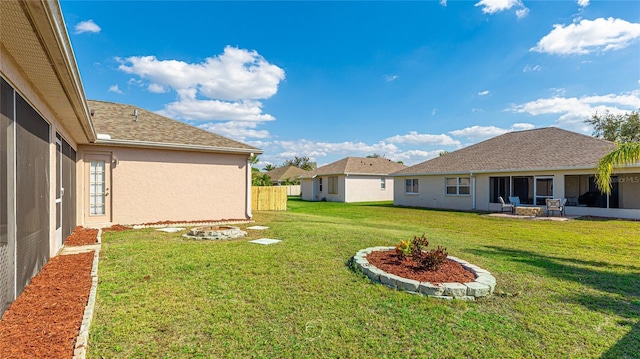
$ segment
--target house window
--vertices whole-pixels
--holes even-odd
[[[319,192],[322,192],[323,190],[323,180],[322,182],[323,178],[321,176],[319,179]]]
[[[490,177],[490,203],[499,203],[498,197],[502,197],[505,203],[510,195],[510,177]]]
[[[418,186],[418,179],[406,179],[405,182],[405,193],[410,194],[417,194],[419,193]]]
[[[386,180],[383,176],[380,180],[381,180],[380,185],[381,186],[381,190],[383,190],[383,192],[386,188]]]
[[[620,183],[624,183],[624,177],[612,176],[612,185],[611,192],[609,196],[605,193],[600,192],[595,183],[595,176],[591,175],[565,175],[565,198],[567,199],[566,206],[594,207],[605,208],[622,208],[620,202]]]
[[[330,178],[329,176],[329,181],[328,186],[329,184],[328,193],[331,194],[338,194],[338,177],[336,176],[331,176]]]
[[[446,178],[446,195],[470,195],[470,177],[454,177],[452,178]]]

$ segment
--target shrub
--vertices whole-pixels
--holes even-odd
[[[427,250],[429,242],[424,233],[421,237],[414,236],[414,238],[406,241],[401,241],[395,248],[395,252],[399,260],[403,260],[410,257],[415,264],[420,268],[424,270],[437,270],[445,261],[448,254],[445,248],[439,246],[434,250]]]

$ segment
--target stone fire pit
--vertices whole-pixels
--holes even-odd
[[[231,226],[206,226],[202,227],[197,227],[192,229],[187,233],[182,236],[194,239],[201,239],[214,240],[227,239],[238,238],[246,236],[247,232],[241,230],[237,227]]]

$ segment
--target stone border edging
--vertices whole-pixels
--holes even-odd
[[[82,321],[76,341],[74,349],[73,359],[86,359],[86,351],[89,335],[89,330],[93,315],[94,310],[98,284],[98,267],[99,255],[101,244],[101,239],[102,229],[98,229],[97,239],[98,245],[94,253],[94,258],[91,272],[92,282],[88,301],[84,311]]]
[[[393,289],[397,289],[443,299],[475,300],[476,298],[488,296],[493,292],[496,284],[496,279],[490,272],[468,262],[452,256],[448,256],[447,259],[461,264],[464,268],[472,272],[476,277],[475,281],[470,283],[448,283],[434,284],[405,278],[388,273],[370,264],[366,258],[367,254],[376,251],[383,251],[394,250],[396,247],[387,247],[379,246],[363,249],[357,252],[353,259],[353,263],[368,277],[373,281],[381,283]]]

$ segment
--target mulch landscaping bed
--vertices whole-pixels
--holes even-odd
[[[97,239],[98,229],[86,228],[81,226],[77,226],[69,236],[65,239],[65,246],[77,246],[88,245],[97,243]]]
[[[367,261],[374,266],[388,273],[396,275],[404,278],[416,280],[422,282],[429,282],[434,284],[441,283],[468,283],[475,281],[475,276],[472,272],[467,270],[458,263],[448,260],[438,269],[434,271],[426,271],[419,268],[411,259],[399,260],[396,255],[394,250],[389,251],[373,251],[366,256]]]
[[[6,359],[21,358],[54,358],[59,359],[72,358],[76,339],[80,328],[85,307],[88,301],[92,281],[91,274],[94,252],[72,255],[60,255],[51,259],[4,314],[0,323],[0,358]]]

